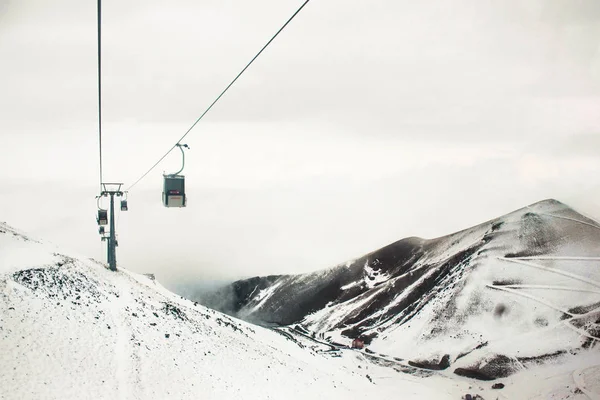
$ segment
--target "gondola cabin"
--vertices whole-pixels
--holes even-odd
[[[186,207],[185,183],[185,179],[183,175],[164,175],[164,185],[162,197],[163,197],[163,203],[165,207]]]
[[[121,211],[128,211],[128,205],[127,200],[121,200]]]
[[[108,211],[106,210],[98,210],[98,215],[97,219],[98,225],[107,225],[108,221]]]

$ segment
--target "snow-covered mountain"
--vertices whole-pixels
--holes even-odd
[[[366,360],[363,354],[352,352],[332,352],[315,343],[305,343],[287,334],[248,324],[182,298],[168,291],[149,276],[132,273],[124,269],[112,273],[104,264],[68,253],[0,223],[0,399],[259,399],[354,398],[391,397],[401,389],[409,399],[432,398],[452,399],[468,390],[469,382],[454,382],[441,376],[430,377],[427,382]]]
[[[306,276],[255,278],[241,310],[249,317],[272,315],[268,321],[277,322],[278,312],[291,303],[298,323],[274,329],[253,325],[184,299],[166,290],[150,276],[136,274],[122,268],[112,273],[104,264],[62,250],[0,223],[0,399],[297,399],[318,398],[341,399],[401,398],[406,399],[458,399],[469,393],[484,399],[573,399],[598,398],[600,391],[600,370],[597,341],[597,260],[592,258],[597,247],[597,224],[554,202],[545,202],[467,231],[432,241],[409,239],[332,270]],[[358,335],[370,342],[366,350],[354,350],[330,343]],[[394,287],[402,289],[388,299],[377,294],[392,292]],[[470,377],[490,379],[492,375],[502,377],[487,383]],[[268,306],[281,296],[279,307]],[[517,234],[521,248],[511,242]],[[378,307],[368,308],[377,300]]]
[[[532,365],[556,362],[583,354],[600,357],[600,225],[556,200],[545,200],[469,229],[437,239],[407,238],[337,267],[309,274],[261,277],[235,282],[212,297],[212,305],[241,318],[267,325],[296,325],[310,334],[336,343],[347,344],[354,338],[362,338],[370,350],[411,361],[412,365],[435,369],[449,369],[458,374],[485,380],[508,376]]]

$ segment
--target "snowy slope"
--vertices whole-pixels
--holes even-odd
[[[401,391],[406,399],[428,398],[453,399],[469,388],[469,382],[454,382],[440,376],[429,377],[426,382],[417,377],[370,363],[360,354],[349,352],[342,357],[333,357],[293,341],[281,334],[237,320],[174,295],[150,278],[121,269],[111,273],[104,264],[63,252],[51,245],[34,240],[4,224],[0,224],[0,399],[228,399],[267,399],[326,398],[355,399],[392,396]]]
[[[564,362],[570,357],[584,357],[589,353],[600,358],[600,225],[555,200],[546,200],[469,229],[434,240],[414,238],[405,239],[353,261],[328,270],[306,275],[271,277],[268,282],[255,278],[251,281],[236,282],[232,289],[236,314],[249,320],[283,324],[299,324],[310,332],[340,343],[349,343],[351,338],[362,337],[373,351],[412,360],[415,365],[437,368],[450,368],[455,372],[484,379],[507,376],[541,363]],[[445,355],[447,363],[439,364]]]

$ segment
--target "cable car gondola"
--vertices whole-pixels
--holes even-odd
[[[162,197],[164,207],[186,207],[185,180],[184,175],[180,175],[184,168],[185,164],[185,156],[183,147],[190,149],[188,145],[179,143],[175,146],[179,147],[182,153],[182,167],[177,173],[163,175],[164,181]]]
[[[100,205],[101,195],[96,197],[98,209],[97,220],[98,225],[102,226],[108,224],[108,210],[104,209],[102,209]]]
[[[175,174],[169,175],[164,175],[163,202],[165,207],[186,207],[185,180],[184,176]]]
[[[108,223],[108,212],[107,210],[99,209],[97,219],[98,225],[107,225]]]
[[[126,191],[125,194],[125,198],[121,200],[120,205],[121,212],[122,211],[128,211],[127,193]]]

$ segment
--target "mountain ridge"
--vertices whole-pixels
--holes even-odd
[[[447,353],[452,363],[460,364],[470,360],[462,354],[469,349],[478,348],[476,353],[485,358],[486,350],[497,348],[497,356],[502,357],[511,352],[495,332],[482,325],[482,321],[521,338],[534,332],[545,335],[543,328],[554,323],[564,325],[570,332],[561,332],[566,342],[530,351],[522,344],[525,359],[545,356],[552,353],[578,352],[596,343],[596,326],[600,321],[591,321],[577,338],[571,335],[582,316],[571,312],[563,313],[556,310],[570,310],[576,307],[593,307],[600,298],[582,294],[587,289],[586,282],[600,281],[600,270],[595,257],[600,257],[600,224],[554,199],[546,199],[458,232],[432,239],[412,237],[399,240],[351,261],[326,269],[306,274],[270,276],[267,282],[259,277],[235,282],[217,295],[224,297],[230,296],[228,312],[250,322],[271,326],[299,325],[303,330],[338,343],[348,343],[354,338],[360,338],[373,348],[394,356],[438,360]],[[558,295],[558,282],[571,291],[568,302]],[[511,361],[504,367],[514,372],[518,362]],[[575,318],[568,327],[562,323],[565,319]],[[517,315],[528,316],[526,321],[518,319]],[[510,353],[509,360],[518,360]],[[483,346],[486,341],[495,345]],[[531,257],[542,258],[532,262]],[[402,342],[414,345],[397,345]]]

